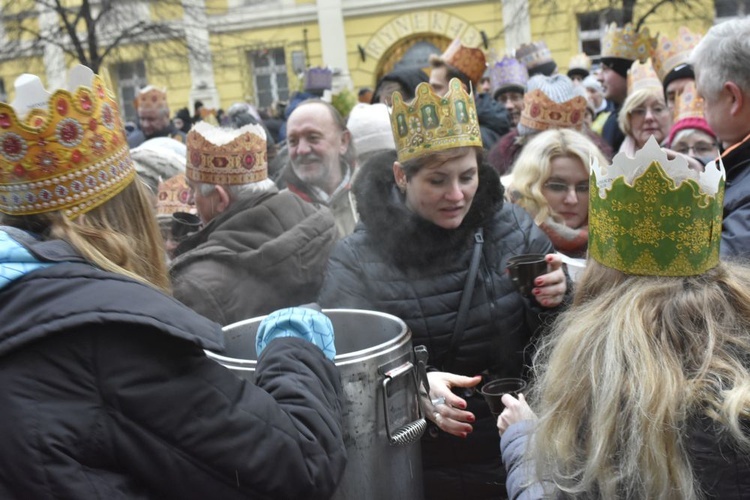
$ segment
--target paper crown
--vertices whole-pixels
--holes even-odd
[[[188,179],[195,182],[219,185],[239,185],[259,182],[267,178],[267,155],[265,131],[261,126],[250,124],[237,129],[223,129],[204,122],[198,122],[187,135],[187,155],[186,174]]]
[[[440,57],[441,60],[457,69],[466,75],[471,81],[474,86],[476,86],[484,74],[486,67],[486,59],[484,54],[480,48],[471,48],[463,45],[459,38],[455,38]]]
[[[188,204],[189,196],[189,186],[188,186],[185,173],[180,173],[167,180],[159,183],[158,190],[156,207],[158,216],[169,216],[176,212],[193,212],[193,207]]]
[[[644,62],[650,55],[651,50],[656,40],[650,37],[648,28],[644,28],[641,32],[636,32],[630,22],[622,29],[618,28],[614,22],[606,29],[602,38],[601,49],[601,58],[611,57]]]
[[[153,109],[157,110],[162,109],[168,109],[166,90],[162,90],[152,86],[147,86],[140,90],[136,98],[136,109],[140,111]]]
[[[509,88],[517,87],[522,91],[526,89],[526,84],[529,78],[527,68],[516,58],[505,56],[502,60],[495,63],[489,70],[491,85],[495,92]]]
[[[650,58],[643,63],[636,61],[634,62],[628,71],[627,81],[628,95],[638,90],[649,87],[655,87],[661,89],[662,85],[651,63]]]
[[[706,121],[704,117],[704,101],[697,93],[694,82],[689,82],[683,88],[682,92],[677,95],[675,101],[675,107],[673,119],[673,124],[669,134],[668,143],[671,147],[673,141],[676,135],[681,131],[687,129],[695,129],[703,132],[715,139],[715,134]]]
[[[524,108],[521,114],[519,125],[538,131],[542,131],[550,129],[571,128],[578,130],[582,129],[587,102],[585,97],[579,95],[569,100],[559,103],[552,100],[540,89],[536,89],[524,94]]]
[[[552,56],[551,52],[544,41],[541,41],[528,44],[523,44],[516,49],[516,58],[529,70],[545,63],[554,62]]]
[[[317,67],[306,69],[304,83],[304,89],[307,91],[313,91],[330,90],[332,86],[333,71],[329,68]]]
[[[435,94],[428,83],[424,82],[417,86],[414,100],[406,104],[399,91],[393,94],[393,106],[391,114],[391,126],[396,145],[399,161],[405,161],[443,150],[469,146],[483,147],[473,95],[466,92],[459,79],[453,78],[449,83],[449,92],[442,97]]]
[[[689,169],[686,160],[679,156],[670,161],[652,136],[644,147],[636,152],[634,160],[622,152],[616,155],[611,166],[603,167],[592,155],[591,166],[591,185],[596,187],[589,196],[589,256],[602,264],[631,275],[664,276],[690,276],[700,274],[718,265],[725,177],[724,166],[719,162],[706,165],[704,173]]]
[[[130,156],[116,99],[105,86],[102,79],[84,66],[71,68],[68,85],[71,90],[59,89],[50,95],[45,109],[19,110],[6,103],[0,103],[0,212],[12,215],[28,215],[60,210],[68,217],[73,218],[102,204],[117,194],[135,178],[136,172]],[[28,111],[26,119],[18,118]]]
[[[592,62],[588,55],[584,53],[580,53],[571,57],[569,64],[569,70],[584,70],[588,73],[592,66]]]
[[[693,33],[687,28],[683,26],[679,28],[677,37],[673,40],[663,36],[659,37],[658,41],[652,51],[652,60],[654,68],[661,82],[674,69],[680,65],[688,63],[691,51],[697,46],[701,39],[701,35]]]

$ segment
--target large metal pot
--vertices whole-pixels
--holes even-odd
[[[337,354],[334,361],[339,370],[345,397],[343,408],[348,459],[347,467],[337,491],[332,498],[336,500],[371,500],[390,499],[419,500],[423,498],[421,458],[419,440],[426,427],[418,402],[419,377],[411,345],[411,333],[403,321],[392,315],[373,311],[337,309],[322,311],[329,316],[334,327]],[[256,363],[255,338],[258,327],[263,317],[246,320],[224,327],[226,350],[224,355],[207,352],[209,356],[245,379],[254,380]]]

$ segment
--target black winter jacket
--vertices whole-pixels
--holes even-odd
[[[725,152],[722,157],[726,173],[726,182],[724,198],[721,245],[720,250],[722,258],[735,257],[746,259],[750,258],[750,135],[744,141]]]
[[[550,311],[543,311],[516,292],[505,271],[508,258],[520,253],[548,253],[553,251],[551,243],[526,212],[514,205],[502,203],[502,187],[492,167],[482,166],[479,172],[479,187],[469,212],[458,229],[445,230],[416,215],[407,208],[395,184],[391,167],[395,158],[395,152],[363,167],[353,187],[362,220],[356,231],[334,247],[319,300],[323,307],[365,308],[393,314],[406,322],[412,333],[413,345],[426,345],[430,358],[429,363],[439,369],[469,376],[487,372],[504,377],[521,377],[532,355],[529,346],[538,328]],[[500,464],[498,448],[499,440],[494,421],[482,398],[471,397],[466,401],[477,419],[472,433],[462,439],[434,429],[423,442],[423,463],[426,469],[451,469],[457,464]],[[473,252],[475,230],[481,226],[484,230],[484,244],[466,328],[453,357],[448,355],[461,297]]]
[[[242,380],[204,355],[203,349],[220,350],[223,342],[220,327],[147,285],[93,268],[60,241],[25,243],[40,261],[57,263],[25,274],[0,290],[0,404],[4,420],[0,430],[0,499],[29,499],[264,498],[269,499],[328,498],[343,471],[346,457],[342,434],[339,378],[334,365],[314,346],[300,339],[285,338],[271,342],[258,361],[257,387]]]

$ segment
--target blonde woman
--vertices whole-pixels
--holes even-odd
[[[28,120],[9,104],[0,103],[5,131],[0,142],[0,318],[0,403],[5,421],[0,428],[0,497],[5,498],[255,498],[330,498],[347,460],[341,426],[339,377],[335,368],[319,348],[300,338],[270,340],[258,362],[258,386],[247,384],[204,355],[204,349],[221,350],[223,340],[220,328],[163,293],[168,289],[162,244],[148,191],[137,178],[113,98],[100,79],[88,70],[88,80],[70,91],[58,90],[49,97],[49,114]],[[298,322],[288,331],[298,338],[307,331],[307,322]],[[285,369],[264,374],[266,363]],[[271,339],[279,330],[271,323],[266,331]]]
[[[557,251],[572,257],[585,257],[588,240],[589,162],[593,156],[603,164],[606,160],[596,145],[584,135],[571,129],[557,129],[543,132],[534,137],[523,150],[515,164],[508,192],[512,201],[523,208],[533,216],[535,221],[551,240]]]
[[[664,97],[662,86],[647,86],[631,92],[626,99],[618,115],[618,123],[621,130],[625,135],[625,140],[618,151],[625,152],[632,157],[636,151],[642,148],[652,135],[660,145],[668,138],[672,122],[672,117]]]

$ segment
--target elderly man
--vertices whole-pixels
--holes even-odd
[[[726,184],[723,215],[721,250],[722,257],[750,257],[750,68],[746,63],[750,58],[747,41],[750,37],[750,17],[727,21],[711,28],[692,53],[691,60],[695,73],[697,90],[704,100],[704,112],[706,120],[724,146],[722,158],[726,172]]]
[[[177,248],[170,270],[174,297],[201,314],[223,325],[272,312],[277,309],[315,301],[319,290],[329,252],[336,239],[336,231],[330,210],[316,207],[287,192],[280,193],[272,181],[267,178],[266,143],[264,130],[259,125],[250,125],[234,130],[221,129],[200,121],[188,134],[186,174],[193,202],[204,225],[203,229],[184,240]]]
[[[333,106],[323,100],[311,99],[300,103],[290,115],[287,122],[287,144],[289,160],[281,175],[282,180],[290,191],[296,194],[304,200],[329,207],[333,213],[340,238],[353,232],[357,217],[350,195],[351,180],[356,160],[356,155],[350,134],[342,117]]]
[[[131,133],[128,137],[128,144],[130,148],[135,148],[147,140],[156,137],[169,137],[184,143],[186,134],[175,127],[170,120],[170,111],[167,102],[166,92],[151,86],[147,86],[140,91],[136,99],[136,105],[140,128]]]

